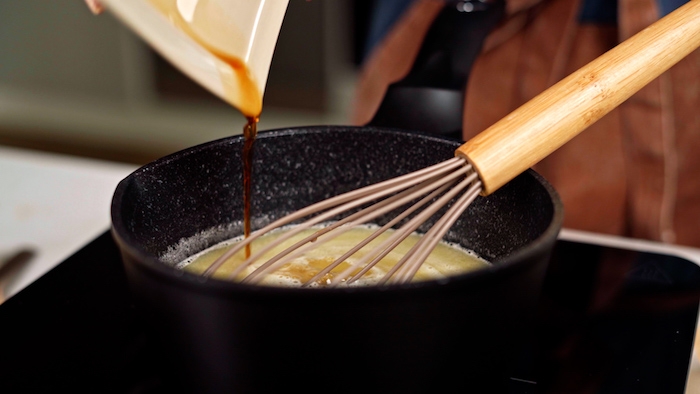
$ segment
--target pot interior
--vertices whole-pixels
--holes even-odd
[[[453,157],[457,142],[410,132],[362,127],[311,127],[260,132],[255,145],[251,212],[253,230],[310,204],[356,188],[420,169]],[[233,137],[201,145],[161,159],[138,170],[121,183],[115,195],[113,217],[115,234],[144,258],[174,263],[221,241],[242,234],[242,166],[240,156],[243,141],[241,137]],[[555,236],[561,221],[561,205],[553,189],[535,173],[530,171],[520,176],[492,195],[477,198],[446,235],[445,239],[477,252],[482,257],[495,263],[503,262],[544,236]],[[380,225],[394,217],[392,213],[376,221]]]

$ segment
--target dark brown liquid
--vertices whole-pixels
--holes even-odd
[[[250,209],[251,193],[252,165],[254,144],[257,132],[257,127],[258,117],[247,117],[247,122],[245,126],[243,132],[245,138],[242,156],[243,162],[243,194],[244,216],[244,235],[246,238],[250,235],[251,227]],[[246,258],[250,257],[251,251],[249,243],[245,246]]]
[[[228,102],[233,103],[247,119],[243,132],[245,139],[242,155],[243,165],[243,184],[244,230],[245,238],[249,236],[251,228],[250,209],[253,147],[257,132],[257,124],[262,108],[262,97],[252,74],[243,61],[214,47],[200,37],[192,28],[189,22],[184,20],[174,0],[170,1],[153,1],[149,2],[166,16],[179,28],[213,55],[230,66],[233,72],[233,76],[225,70],[220,76],[224,82],[224,93]],[[246,256],[250,257],[250,246],[246,246]],[[235,85],[239,89],[231,89],[230,85]]]
[[[258,107],[261,98],[256,85],[244,63],[238,59],[219,52],[212,48],[209,48],[214,55],[231,66],[240,86],[241,102],[246,105],[238,109],[246,116],[247,122],[243,128],[244,144],[242,155],[243,167],[243,207],[244,235],[246,238],[250,235],[251,227],[250,207],[251,201],[252,170],[253,150],[257,132],[257,125],[259,118],[259,113],[249,113],[250,107]],[[251,251],[250,243],[245,248],[246,258],[250,257]]]

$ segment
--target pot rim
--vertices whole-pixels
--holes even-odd
[[[440,279],[415,282],[404,284],[394,284],[379,286],[365,286],[334,288],[302,288],[248,285],[226,280],[197,275],[169,266],[137,246],[137,242],[130,236],[119,210],[126,191],[132,179],[141,174],[179,159],[202,151],[221,144],[233,144],[244,138],[240,135],[236,135],[214,140],[181,150],[148,163],[135,170],[120,182],[115,190],[111,207],[111,233],[120,248],[122,254],[127,254],[131,260],[135,262],[134,267],[147,275],[154,276],[174,284],[190,288],[205,293],[254,295],[272,297],[280,296],[289,297],[316,297],[320,295],[345,297],[349,295],[355,297],[359,295],[394,294],[403,295],[409,292],[427,292],[440,291],[469,282],[475,285],[503,275],[513,275],[535,263],[533,257],[549,247],[555,242],[563,221],[563,205],[557,192],[544,178],[532,169],[525,171],[543,187],[550,197],[553,208],[552,218],[546,230],[526,246],[515,251],[507,256],[493,261],[489,267]],[[397,129],[360,126],[301,126],[262,131],[258,133],[257,140],[293,135],[321,133],[340,130],[418,135],[422,138],[454,143],[455,149],[462,143],[426,133]]]

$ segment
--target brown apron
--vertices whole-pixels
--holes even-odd
[[[534,167],[553,184],[564,200],[566,214],[565,227],[700,247],[700,51],[696,51],[573,140]],[[581,0],[509,0],[508,17],[489,37],[471,73],[466,95],[463,128],[465,141],[562,78],[659,18],[655,0],[618,0],[618,25],[614,26],[580,24],[576,21]],[[367,61],[357,88],[353,122],[363,124],[368,122],[378,107],[388,84],[402,78],[409,70],[424,35],[444,3],[433,0],[421,0],[412,5]]]

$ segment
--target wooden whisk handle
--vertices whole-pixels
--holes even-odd
[[[700,46],[700,0],[692,0],[559,82],[517,109],[458,148],[455,155],[464,157],[472,164],[478,173],[484,186],[484,195],[491,193],[560,147],[679,61]]]

